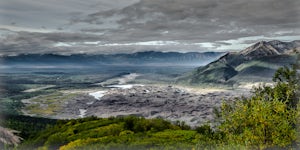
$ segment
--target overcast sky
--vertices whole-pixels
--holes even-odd
[[[154,50],[159,51],[178,51],[182,52],[193,51],[224,51],[241,50],[253,43],[262,40],[276,40],[291,41],[300,39],[300,0],[0,0],[0,55],[15,55],[21,53],[59,53],[63,54],[80,53],[123,53]]]

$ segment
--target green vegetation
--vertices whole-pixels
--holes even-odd
[[[2,98],[0,98],[0,113],[17,114],[21,114],[20,111],[24,106],[24,104],[20,101],[24,99],[29,99],[38,96],[51,93],[54,91],[52,90],[41,90],[43,91],[38,91],[26,93],[23,93],[20,91],[14,95],[10,93],[12,95]]]
[[[60,121],[54,126],[45,130],[33,138],[26,141],[20,148],[30,148],[59,149],[93,149],[97,147],[99,149],[129,149],[162,148],[167,148],[174,149],[178,148],[186,149],[190,149],[198,142],[197,137],[197,132],[192,130],[185,130],[186,126],[175,125],[161,119],[147,119],[129,116],[124,118],[110,118],[102,119],[94,117],[90,117],[82,119],[72,120]]]
[[[286,67],[278,69],[273,79],[277,84],[273,87],[263,86],[255,89],[254,96],[237,100],[232,104],[223,103],[220,115],[223,121],[220,126],[220,131],[224,133],[226,141],[228,141],[228,144],[243,145],[250,149],[257,148],[262,149],[272,147],[287,147],[292,146],[293,142],[295,142],[297,134],[296,129],[296,122],[298,118],[298,111],[297,105],[300,98],[296,96],[299,89],[299,77],[296,68],[291,68]]]
[[[239,101],[234,104],[234,107],[224,104],[222,107],[222,117],[224,121],[220,127],[220,131],[222,131],[226,136],[226,141],[228,141],[228,144],[238,144],[246,146],[252,149],[255,148],[264,148],[276,146],[284,147],[289,146],[296,138],[296,131],[293,125],[295,124],[297,113],[295,110],[287,110],[286,103],[278,101],[268,101],[260,100],[259,97],[254,97],[250,99],[246,99],[243,101]]]
[[[202,85],[202,83],[219,84],[225,84],[225,83],[226,81],[234,76],[238,73],[234,68],[229,65],[222,62],[214,62],[202,67],[200,67],[198,68],[191,73],[187,74],[184,76],[180,78],[178,78],[177,83],[183,84],[198,85]],[[226,83],[227,84],[231,85],[230,84],[230,83]]]
[[[34,117],[19,115],[6,114],[2,114],[4,118],[4,120],[0,120],[0,126],[4,126],[4,127],[16,130],[20,132],[18,135],[24,139],[28,139],[34,136],[41,131],[42,131],[48,127],[50,127],[56,124],[57,120],[53,119],[42,118]]]
[[[255,66],[267,68],[274,69],[274,70],[278,68],[280,65],[278,65],[262,61],[258,60],[253,60],[255,61],[252,61],[241,64],[235,68],[237,71],[241,71],[250,67]]]
[[[29,99],[25,100],[29,102],[29,104],[24,107],[27,113],[32,114],[39,114],[40,116],[55,115],[56,113],[57,112],[62,109],[62,106],[64,102],[73,98],[77,96],[79,94],[69,93],[55,92],[53,93],[39,96]]]

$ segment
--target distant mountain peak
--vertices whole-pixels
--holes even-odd
[[[273,40],[268,42],[266,41],[262,41],[258,42],[242,51],[239,53],[247,59],[253,59],[267,56],[271,56],[285,54],[289,54],[292,52],[289,50],[294,49],[298,49],[296,48],[300,46],[296,43],[298,42],[284,42],[277,40]]]
[[[240,52],[240,54],[244,56],[247,59],[251,59],[265,56],[278,55],[281,53],[269,43],[265,41],[261,41],[251,46]]]
[[[273,41],[269,41],[269,43],[274,44],[279,44],[286,43],[279,40],[271,40]]]

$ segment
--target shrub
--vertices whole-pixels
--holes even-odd
[[[296,132],[293,126],[295,123],[297,115],[295,110],[288,110],[285,102],[277,101],[266,101],[262,98],[256,97],[244,101],[239,101],[234,104],[234,110],[228,109],[227,105],[223,103],[222,110],[223,112],[222,117],[224,120],[220,127],[220,130],[225,133],[227,141],[237,144],[241,144],[252,147],[253,146],[262,148],[271,146],[287,146],[293,142],[296,138]]]
[[[221,110],[221,114],[222,122],[219,128],[225,135],[225,140],[229,141],[225,144],[229,144],[243,145],[250,148],[283,147],[291,145],[296,139],[296,131],[295,126],[298,115],[297,112],[297,107],[298,99],[296,95],[298,88],[299,79],[295,68],[291,69],[285,67],[280,69],[275,73],[274,80],[276,83],[274,87],[266,86],[256,88],[254,94],[251,98],[242,98],[237,100],[232,104],[223,103]]]

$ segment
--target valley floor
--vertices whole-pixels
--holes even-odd
[[[114,116],[128,116],[126,115],[141,116],[147,118],[162,118],[171,121],[171,122],[182,121],[191,126],[198,126],[202,124],[214,122],[214,109],[218,109],[223,101],[227,101],[234,100],[235,97],[246,96],[246,97],[250,95],[250,89],[241,89],[230,90],[214,88],[198,88],[164,85],[155,85],[127,84],[125,85],[111,85],[104,88],[99,88],[76,90],[64,90],[49,94],[22,100],[25,105],[22,112],[27,115],[44,117],[58,119],[69,119],[80,118],[90,116],[97,116],[103,118]]]

